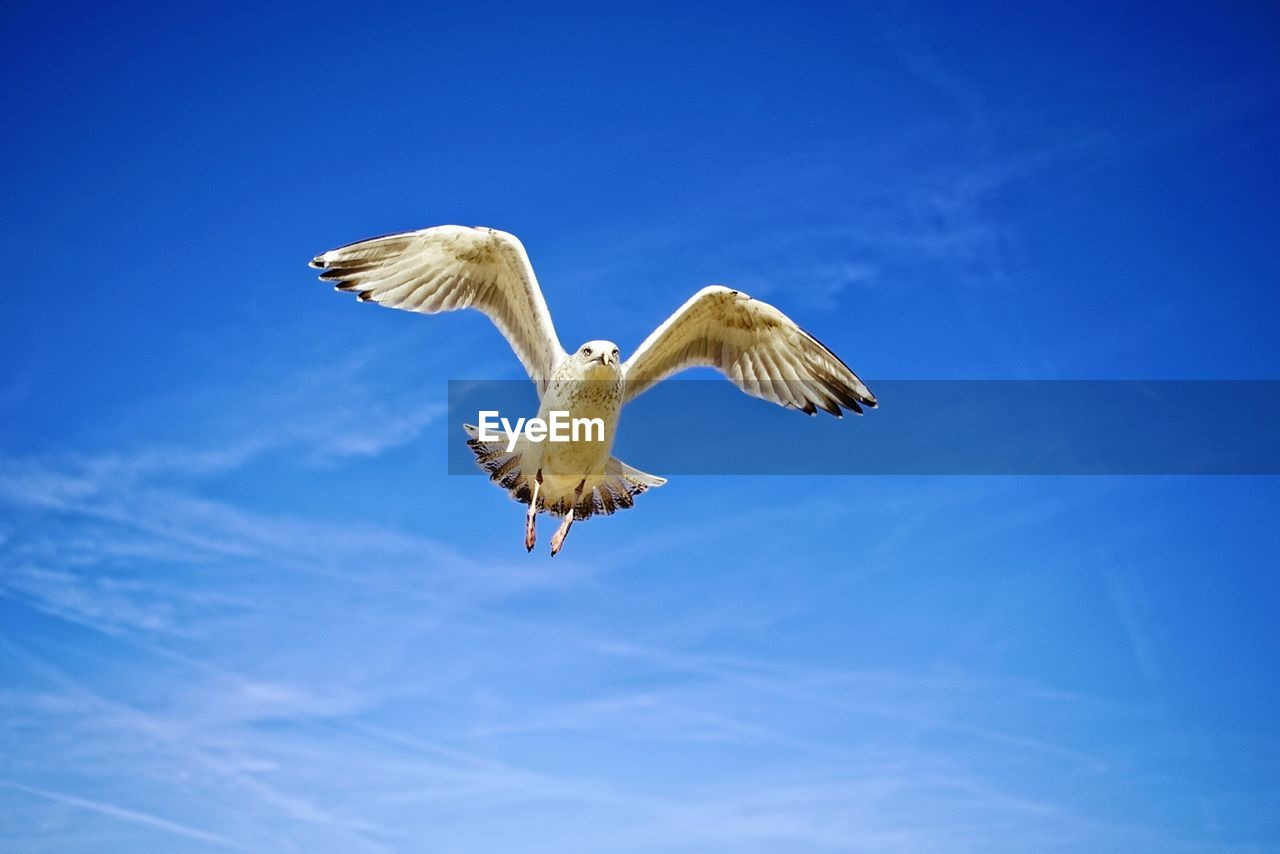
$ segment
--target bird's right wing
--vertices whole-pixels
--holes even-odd
[[[485,313],[503,334],[541,393],[558,364],[565,356],[542,293],[522,244],[513,235],[492,229],[446,225],[365,240],[325,252],[312,260],[310,266],[323,269],[320,279],[336,283],[337,289],[356,293],[361,301],[430,314],[473,307]]]
[[[697,293],[646,338],[624,365],[624,403],[631,400],[664,378],[693,366],[715,367],[743,391],[756,397],[813,414],[820,408],[839,418],[843,408],[860,414],[863,406],[874,408],[877,400],[863,382],[831,351],[774,306],[722,286],[708,286]]]

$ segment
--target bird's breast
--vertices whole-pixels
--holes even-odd
[[[540,449],[540,455],[547,474],[555,473],[573,477],[602,472],[611,453],[621,404],[621,384],[617,382],[581,380],[554,381],[548,388],[540,404],[539,417],[549,423],[555,418],[569,422],[570,442],[546,442]]]

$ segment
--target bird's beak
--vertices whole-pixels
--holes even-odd
[[[595,361],[599,362],[603,365],[609,365],[611,362],[611,354],[602,352]]]

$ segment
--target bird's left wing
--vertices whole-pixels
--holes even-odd
[[[861,413],[861,406],[876,407],[876,399],[859,378],[832,352],[775,307],[725,287],[710,286],[698,292],[659,327],[640,346],[624,366],[624,402],[634,398],[664,378],[692,366],[714,366],[742,390],[757,397],[813,414],[820,408],[840,418],[842,408]]]
[[[430,314],[472,307],[485,313],[501,331],[541,393],[559,361],[565,357],[544,298],[522,244],[513,235],[492,229],[447,225],[371,239],[331,250],[315,257],[309,264],[324,271],[319,278],[336,283],[337,289],[356,293],[360,300]]]

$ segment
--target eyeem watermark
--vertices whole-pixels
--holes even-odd
[[[513,452],[522,432],[527,440],[537,443],[545,441],[557,442],[604,441],[605,431],[604,421],[600,418],[570,417],[569,411],[553,410],[549,412],[549,421],[538,417],[516,419],[514,425],[496,410],[480,410],[478,414],[478,439],[484,442],[496,442],[505,435],[507,441],[506,452]]]
[[[1280,475],[1280,380],[873,380],[869,384],[882,406],[862,417],[837,420],[821,413],[811,419],[747,396],[730,383],[718,378],[663,381],[624,407],[618,431],[620,458],[645,471],[668,475]],[[450,474],[485,476],[460,424],[475,424],[478,410],[540,414],[536,388],[526,380],[450,381],[447,453]],[[489,431],[498,433],[497,449],[508,445],[491,416]],[[784,400],[792,390],[780,383],[773,396]]]

